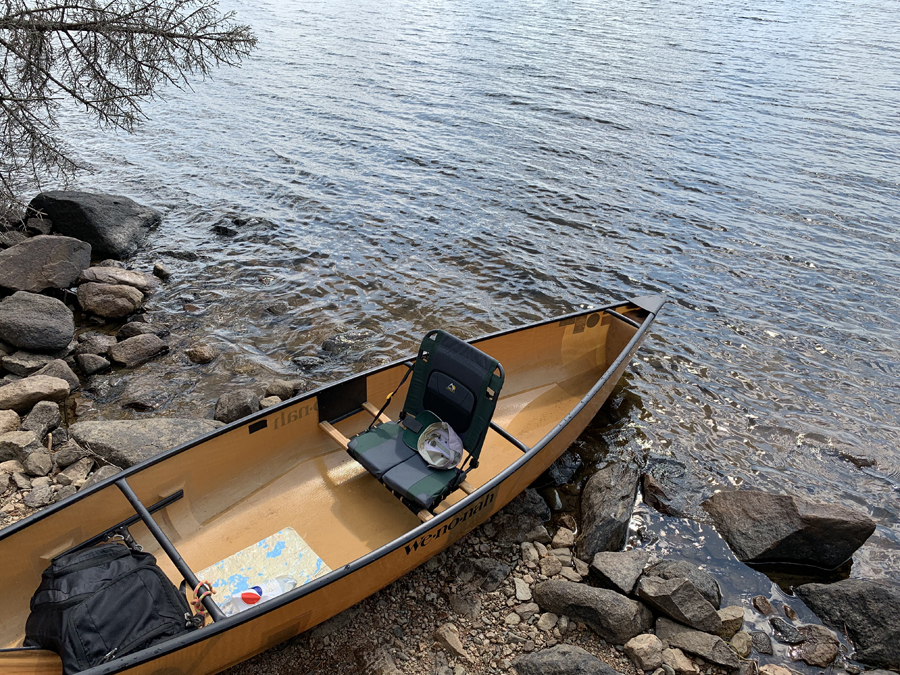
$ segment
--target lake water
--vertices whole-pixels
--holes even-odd
[[[150,317],[171,325],[173,352],[140,370],[168,384],[155,414],[211,416],[216,397],[228,389],[298,372],[292,357],[316,354],[324,338],[346,328],[369,327],[380,334],[363,351],[329,361],[307,375],[320,384],[368,367],[379,353],[396,358],[413,350],[421,334],[438,325],[468,337],[611,300],[664,292],[670,299],[632,370],[579,446],[589,463],[611,453],[647,452],[652,463],[687,468],[693,505],[717,488],[741,485],[797,493],[861,508],[878,520],[879,530],[857,556],[854,576],[900,578],[900,168],[900,12],[891,0],[759,2],[619,1],[303,2],[225,3],[256,30],[260,46],[244,64],[145,107],[150,119],[132,136],[101,131],[79,118],[66,116],[66,138],[97,174],[80,178],[80,186],[127,195],[164,211],[164,223],[133,262],[139,270],[162,258],[174,269],[174,279],[149,301]],[[126,381],[113,376],[97,389],[96,407],[85,418],[148,415],[116,407]],[[224,355],[208,366],[191,366],[182,349],[198,337],[217,345]],[[223,217],[251,218],[234,239],[212,235],[210,226]],[[876,466],[858,468],[841,454],[867,454]]]

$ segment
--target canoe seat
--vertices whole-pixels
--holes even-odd
[[[478,460],[504,378],[503,370],[499,362],[469,344],[442,330],[430,331],[423,340],[411,372],[412,377],[399,421],[381,422],[378,416],[367,430],[350,439],[347,448],[350,455],[410,507],[430,509],[462,485],[469,471],[478,466]],[[450,425],[462,440],[465,453],[459,466],[449,469],[434,469],[429,466],[416,450],[419,435],[435,417]]]

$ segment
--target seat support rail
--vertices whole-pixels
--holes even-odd
[[[184,579],[191,589],[196,589],[201,583],[147,509],[131,488],[126,479],[122,478],[114,482],[132,506],[140,518]],[[208,595],[201,600],[214,622],[227,618],[211,596]]]
[[[531,449],[518,439],[491,420],[490,427],[492,429],[524,453],[528,452]]]

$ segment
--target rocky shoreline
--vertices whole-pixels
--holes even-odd
[[[639,547],[625,549],[637,495],[661,513],[682,518],[675,496],[635,462],[614,461],[595,470],[581,491],[580,519],[552,524],[546,501],[530,489],[483,526],[416,571],[330,621],[233,669],[233,675],[255,672],[476,673],[490,672],[691,675],[727,673],[789,675],[792,668],[825,668],[855,675],[865,668],[900,669],[900,590],[891,585],[859,579],[799,585],[794,592],[823,623],[800,622],[790,603],[776,608],[765,595],[724,605],[715,572],[678,559],[656,559]],[[247,389],[223,393],[209,419],[150,418],[137,420],[79,421],[79,391],[98,372],[126,372],[169,352],[167,328],[144,320],[143,301],[172,275],[162,262],[145,271],[127,269],[124,263],[160,221],[160,214],[123,197],[66,192],[40,194],[31,204],[45,215],[0,230],[0,526],[4,527],[159,452],[307,390],[304,378],[271,380],[259,391]],[[875,530],[875,522],[858,511],[797,496],[737,490],[719,492],[702,502],[702,509],[737,557],[748,564],[800,564],[830,571],[848,560]],[[193,364],[216,360],[218,351],[199,341],[184,351]],[[541,479],[559,485],[575,470],[566,455]],[[327,339],[322,351],[340,350],[361,337],[352,331]],[[751,617],[768,628],[754,631],[745,625]],[[135,395],[133,405],[141,410],[141,395]]]

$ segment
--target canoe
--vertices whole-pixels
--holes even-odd
[[[476,468],[468,474],[464,485],[431,510],[415,512],[365,470],[344,449],[346,439],[364,430],[409,368],[403,359],[299,396],[228,425],[128,469],[0,531],[0,673],[61,673],[61,661],[53,651],[22,647],[30,599],[51,560],[65,551],[98,542],[125,525],[133,539],[156,557],[161,568],[176,586],[186,579],[189,589],[217,574],[221,584],[241,584],[234,571],[259,568],[276,575],[287,570],[296,588],[227,617],[217,603],[220,593],[203,600],[215,620],[194,631],[83,671],[87,673],[198,674],[219,672],[329,619],[409,572],[480,525],[538,478],[586,428],[620,379],[665,301],[660,295],[613,304],[506,330],[470,342],[502,365],[506,375]],[[387,402],[382,418],[397,419],[408,382]]]

